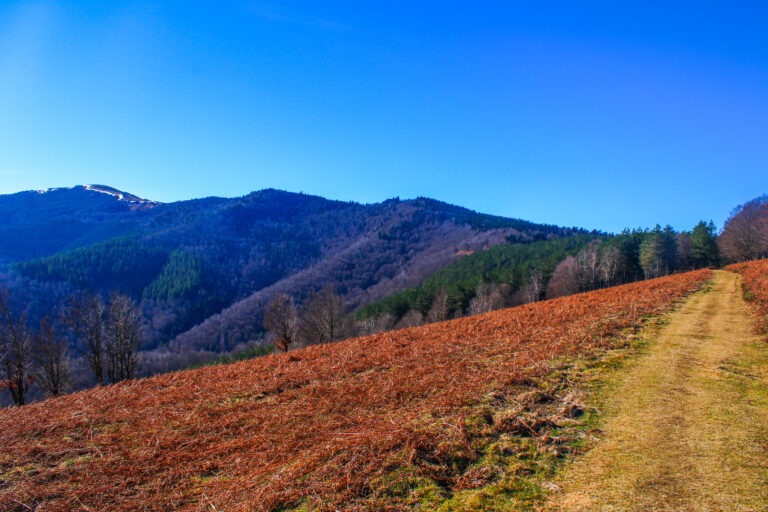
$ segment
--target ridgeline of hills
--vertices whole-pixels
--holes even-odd
[[[82,290],[106,293],[115,289],[141,302],[145,350],[168,344],[178,351],[204,350],[224,353],[261,335],[261,313],[268,300],[278,292],[291,294],[298,304],[329,283],[343,299],[346,309],[353,310],[417,285],[463,256],[501,244],[523,244],[585,234],[582,230],[540,224],[479,213],[431,199],[393,200],[367,205],[275,190],[263,190],[237,198],[208,198],[164,204],[147,200],[100,184],[0,195],[0,213],[6,221],[0,227],[0,268],[4,269],[3,280],[18,303],[27,304],[30,319],[52,312],[71,295]]]
[[[726,261],[743,261],[768,255],[768,199],[761,197],[736,208],[719,237],[713,224],[701,222],[691,231],[675,231],[672,227],[626,231],[616,235],[548,225],[483,214],[431,199],[391,200],[367,205],[269,189],[234,198],[208,198],[162,204],[99,184],[0,195],[0,213],[6,221],[0,227],[0,288],[9,290],[13,307],[33,331],[42,332],[41,319],[50,318],[57,336],[68,338],[75,376],[71,390],[94,384],[84,356],[90,352],[67,318],[72,299],[87,293],[105,298],[113,291],[129,296],[139,305],[142,375],[182,368],[246,349],[264,353],[264,312],[272,298],[288,295],[298,308],[304,327],[314,300],[330,289],[340,303],[331,320],[345,325],[332,336],[300,331],[297,346],[443,320],[721,263],[721,251]]]

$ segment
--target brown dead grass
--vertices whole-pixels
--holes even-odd
[[[561,479],[565,494],[556,498],[551,508],[561,510],[768,510],[768,496],[765,491],[768,477],[768,349],[763,341],[753,335],[754,316],[742,299],[738,276],[728,272],[717,272],[711,290],[697,294],[672,316],[668,325],[652,340],[649,353],[630,371],[620,385],[610,390],[607,406],[608,423],[597,447],[574,465]]]
[[[321,510],[404,509],[404,503],[376,499],[375,481],[399,471],[411,480],[426,477],[440,486],[439,495],[481,484],[490,477],[470,467],[477,455],[469,441],[463,411],[492,392],[519,389],[530,378],[547,373],[551,359],[586,352],[610,344],[609,335],[635,323],[638,317],[668,310],[676,300],[698,289],[712,273],[701,271],[428,326],[377,335],[229,365],[176,373],[100,388],[0,413],[0,510],[193,510],[279,510],[298,507]]]
[[[727,269],[738,273],[742,276],[743,280],[744,297],[754,303],[755,311],[757,318],[756,323],[756,327],[759,333],[768,334],[768,260],[753,261],[753,262],[730,265]]]

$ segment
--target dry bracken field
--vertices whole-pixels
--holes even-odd
[[[752,262],[730,265],[727,269],[738,273],[742,275],[745,298],[755,303],[757,311],[757,328],[763,333],[768,333],[768,260],[761,260]]]
[[[610,344],[612,336],[644,316],[661,314],[703,285],[712,275],[704,270],[499,311],[478,316],[323,345],[228,365],[174,373],[95,389],[23,407],[0,410],[0,510],[282,510],[286,509],[351,510],[400,509],[417,506],[410,493],[400,503],[380,487],[397,485],[397,474],[420,475],[437,484],[443,494],[487,483],[489,477],[472,464],[478,458],[467,430],[466,410],[494,393],[504,393],[548,372],[553,359],[584,353]],[[490,429],[520,428],[520,424],[487,417]]]

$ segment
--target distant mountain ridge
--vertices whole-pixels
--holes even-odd
[[[67,295],[81,289],[101,290],[120,289],[142,302],[148,348],[167,343],[180,350],[226,351],[259,335],[262,308],[276,292],[290,293],[299,304],[325,284],[332,284],[352,309],[421,283],[427,277],[463,255],[502,243],[541,240],[566,236],[581,231],[484,214],[428,198],[406,200],[392,199],[373,204],[335,201],[316,196],[266,189],[236,198],[214,197],[160,204],[104,185],[82,186],[0,195],[0,213],[6,221],[0,227],[0,259],[11,269],[5,278],[12,288],[43,310],[61,303]]]

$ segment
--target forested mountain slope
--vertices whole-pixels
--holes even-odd
[[[7,263],[48,256],[57,252],[81,247],[131,233],[137,230],[149,210],[160,204],[96,184],[69,188],[59,188],[0,195],[0,218],[4,219],[0,227],[0,263]]]
[[[326,284],[332,285],[351,309],[417,284],[463,254],[511,240],[526,241],[564,237],[578,231],[482,214],[426,198],[402,201],[394,199],[371,205],[329,200],[319,197],[267,189],[238,198],[208,198],[164,204],[149,201],[105,186],[88,186],[0,195],[0,211],[7,221],[0,228],[0,258],[11,270],[4,279],[20,303],[28,303],[32,318],[48,314],[75,292],[86,289],[102,293],[117,289],[142,303],[146,349],[179,337],[173,346],[225,350],[259,335],[261,308],[276,290],[291,294],[299,302]]]
[[[571,237],[528,243],[502,244],[464,256],[426,278],[422,284],[390,295],[379,301],[367,304],[357,314],[362,318],[375,318],[385,314],[401,320],[410,310],[427,316],[439,292],[447,294],[447,312],[450,317],[469,309],[471,300],[476,296],[478,288],[485,284],[506,286],[508,295],[518,293],[520,297],[507,297],[507,301],[520,303],[538,300],[557,265],[567,256],[575,255],[589,243],[602,238],[598,235],[579,234]],[[524,288],[533,280],[538,280],[539,290],[532,290],[533,297],[524,297]]]
[[[215,349],[210,344],[218,344],[218,350],[228,350],[240,343],[250,340],[261,331],[261,313],[267,302],[277,293],[286,293],[300,304],[326,284],[332,284],[350,310],[382,298],[400,290],[418,285],[428,276],[468,253],[505,243],[510,239],[521,240],[545,239],[570,235],[578,231],[482,215],[436,201],[421,198],[409,201],[392,200],[368,207],[354,215],[357,223],[348,229],[333,248],[321,252],[313,264],[262,287],[254,287],[254,292],[176,338],[172,343],[174,350],[201,349]]]

